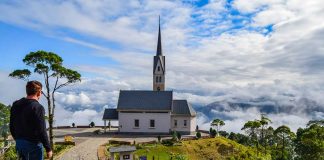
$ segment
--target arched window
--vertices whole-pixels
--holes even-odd
[[[160,75],[159,80],[159,82],[162,82],[162,77]]]
[[[160,71],[160,67],[159,65],[157,70]]]
[[[157,75],[156,80],[157,84],[159,81],[159,77]]]

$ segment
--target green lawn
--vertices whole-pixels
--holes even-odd
[[[182,155],[187,159],[191,160],[204,159],[262,159],[266,160],[267,159],[271,159],[270,155],[262,155],[260,152],[258,157],[255,148],[247,147],[225,138],[221,137],[212,138],[196,140],[184,141],[177,143],[172,146],[165,146],[161,144],[156,144],[144,145],[137,147],[139,148],[135,153],[135,157],[143,156],[147,156],[148,160],[152,160],[154,155],[154,160],[170,160],[172,156],[178,155]],[[176,159],[175,157],[171,159]]]

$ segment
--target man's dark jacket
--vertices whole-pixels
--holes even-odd
[[[10,130],[12,135],[15,140],[18,139],[22,139],[27,140],[36,144],[38,143],[42,143],[47,152],[51,150],[46,129],[45,116],[45,112],[44,108],[37,100],[33,99],[31,99],[23,98],[19,100],[14,102],[11,109],[10,118]]]

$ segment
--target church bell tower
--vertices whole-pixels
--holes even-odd
[[[158,38],[156,55],[154,56],[153,71],[153,90],[156,91],[164,91],[165,89],[165,56],[163,56],[162,52],[161,37],[160,20],[160,16],[159,18],[159,25]]]

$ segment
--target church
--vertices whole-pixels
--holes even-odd
[[[103,117],[106,128],[106,122],[108,121],[110,127],[110,121],[118,121],[118,132],[124,133],[153,134],[168,134],[175,131],[185,134],[194,134],[196,127],[196,112],[187,100],[179,100],[173,99],[173,91],[169,91],[165,90],[166,86],[165,81],[166,70],[165,57],[162,53],[161,34],[160,23],[159,21],[159,26],[157,48],[156,54],[153,60],[153,90],[120,90],[118,101],[116,109],[105,109]]]

